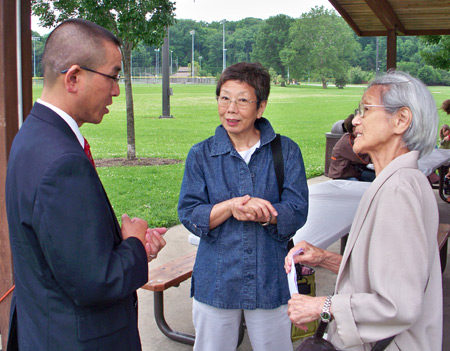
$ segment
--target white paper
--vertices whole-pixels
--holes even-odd
[[[292,298],[292,294],[298,293],[297,276],[295,267],[294,256],[298,255],[303,252],[303,249],[298,249],[300,250],[295,251],[292,256],[291,259],[291,269],[287,276],[290,294]]]

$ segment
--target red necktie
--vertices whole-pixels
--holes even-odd
[[[90,161],[94,168],[96,168],[95,165],[90,149],[90,146],[85,137],[84,139],[85,143],[84,145],[84,149],[85,153]]]

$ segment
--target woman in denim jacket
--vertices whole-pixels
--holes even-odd
[[[270,89],[270,77],[266,69],[259,64],[242,62],[229,67],[222,73],[216,88],[216,93],[221,124],[216,130],[215,135],[193,146],[188,154],[178,207],[180,220],[189,231],[201,238],[192,277],[193,317],[196,336],[194,350],[236,350],[242,310],[253,350],[292,350],[290,335],[290,322],[287,316],[288,286],[283,266],[289,240],[306,221],[308,206],[308,191],[302,156],[298,145],[287,137],[281,136],[281,145],[284,162],[284,184],[280,199],[270,143],[276,135],[268,120],[261,116],[265,110]]]

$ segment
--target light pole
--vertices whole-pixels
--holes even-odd
[[[174,51],[170,50],[170,77],[173,73],[173,63],[172,56],[173,52]]]
[[[224,66],[223,70],[225,70],[226,66],[226,56],[227,50],[225,47],[224,52]]]
[[[195,30],[190,31],[190,33],[192,36],[192,57],[191,64],[192,78],[194,82],[194,80],[194,49],[194,44]]]
[[[158,78],[159,70],[159,53],[160,49],[158,49],[160,48],[154,49],[154,50],[156,54],[155,61],[155,70],[156,78]]]
[[[201,67],[202,58],[204,57],[200,56],[199,57],[199,64],[200,72],[202,68]]]
[[[219,23],[223,24],[223,70],[225,70],[226,66],[226,57],[225,40],[225,27],[226,19],[224,19]]]
[[[40,40],[40,38],[38,37],[32,37],[33,45],[33,70],[34,72],[33,77],[36,77],[36,65],[35,48],[35,42]]]
[[[380,76],[379,75],[379,44],[378,37],[376,37],[376,77]]]

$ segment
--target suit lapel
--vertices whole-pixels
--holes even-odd
[[[30,114],[36,118],[52,125],[59,130],[68,138],[73,142],[78,144],[83,152],[84,151],[79,142],[76,136],[68,124],[64,120],[64,119],[55,112],[49,108],[37,102],[36,102],[31,110]]]

